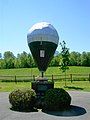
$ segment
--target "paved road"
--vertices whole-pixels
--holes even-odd
[[[73,91],[69,91],[69,92],[72,97],[72,106],[70,110],[68,111],[62,112],[58,112],[54,113],[56,112],[45,113],[41,111],[37,112],[27,112],[29,113],[22,112],[18,112],[10,110],[10,105],[8,99],[8,97],[9,93],[5,92],[1,92],[0,95],[0,120],[90,120],[90,92],[85,92]]]

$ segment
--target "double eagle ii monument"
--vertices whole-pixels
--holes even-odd
[[[39,23],[38,23],[34,25],[30,28],[28,33],[27,35],[27,39],[28,45],[32,54],[33,57],[37,65],[42,77],[41,76],[40,81],[37,82],[37,81],[34,83],[32,83],[32,88],[36,89],[35,90],[39,88],[39,89],[43,90],[44,88],[48,89],[50,85],[47,85],[49,84],[47,80],[47,84],[44,83],[46,83],[46,82],[43,76],[43,74],[46,70],[51,60],[52,59],[56,49],[58,45],[59,39],[59,38],[58,34],[56,30],[50,23],[45,22],[41,22]],[[40,87],[40,85],[43,85],[43,87]]]

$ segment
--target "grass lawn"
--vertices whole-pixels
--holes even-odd
[[[75,81],[72,83],[69,81],[67,81],[67,87],[65,87],[65,85],[64,81],[59,81],[61,82],[55,82],[54,87],[57,88],[64,88],[66,90],[79,90],[83,91],[81,90],[85,91],[89,91],[90,93],[90,85],[89,81]],[[31,88],[31,83],[29,82],[18,82],[17,84],[13,82],[0,82],[0,92],[7,92],[20,88]]]
[[[36,68],[21,68],[19,69],[0,69],[0,76],[3,75],[3,76],[6,75],[19,75],[24,76],[27,75],[25,76],[29,75],[29,77],[32,73],[32,75],[36,75],[36,76],[40,74],[39,70]],[[72,66],[68,68],[70,69],[66,72],[69,74],[77,73],[82,74],[90,74],[90,67],[82,67]],[[59,74],[63,74],[62,71],[58,68],[60,67],[48,67],[47,72],[46,70],[45,75],[53,75],[51,74],[55,75]]]
[[[19,75],[24,76],[29,76],[33,75],[38,76],[40,73],[38,69],[36,68],[23,68],[19,69],[0,69],[0,76],[7,76],[9,75],[14,76],[14,75],[21,76]],[[60,89],[60,87],[65,89],[67,90],[78,90],[89,91],[90,93],[90,82],[88,81],[75,81],[71,83],[70,81],[67,81],[67,87],[65,88],[64,85],[65,85],[64,81],[59,81],[59,80],[55,82],[55,87],[59,87]],[[31,87],[31,83],[29,82],[18,82],[17,84],[14,82],[0,82],[0,90],[1,92],[6,91],[12,91],[12,90],[24,87],[25,88]],[[69,74],[90,74],[90,67],[79,67],[73,66],[66,72]],[[45,73],[45,75],[53,75],[51,74],[56,75],[63,74],[59,68],[60,67],[49,67]]]
[[[75,81],[71,83],[70,81],[67,82],[67,86],[65,88],[65,84],[62,80],[61,82],[55,82],[55,87],[58,88],[59,87],[60,88],[61,87],[65,89],[66,90],[79,90],[83,91],[81,90],[85,91],[89,91],[90,93],[90,82],[88,81]]]
[[[29,82],[30,83],[26,82],[20,82],[16,84],[17,83],[11,82],[0,82],[0,92],[8,92],[12,91],[16,89],[23,88],[31,88],[31,83]]]

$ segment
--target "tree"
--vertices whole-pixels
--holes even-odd
[[[28,55],[24,50],[23,53],[17,55],[16,64],[18,66],[21,68],[27,68],[28,66],[27,60],[28,56]],[[18,62],[20,63],[17,63]]]
[[[13,53],[9,51],[6,51],[4,54],[4,59],[13,58],[14,60],[15,57]]]
[[[16,68],[29,68],[37,66],[36,65],[34,61],[32,56],[29,54],[27,54],[24,50],[23,53],[17,55],[17,58],[15,59],[15,63],[14,63]]]
[[[87,52],[87,58],[88,58],[87,62],[89,67],[90,67],[90,52]]]
[[[28,58],[27,61],[28,65],[30,68],[35,67],[36,67],[36,63],[35,63],[33,58],[31,54],[28,54]]]
[[[90,52],[83,52],[81,56],[81,65],[84,66],[90,66]]]
[[[14,62],[14,67],[16,68],[20,68],[21,67],[21,63],[19,59],[17,57]]]
[[[0,69],[6,69],[6,63],[4,59],[0,59]]]
[[[3,67],[7,69],[14,68],[14,61],[15,57],[13,53],[9,51],[6,51],[4,54],[4,58],[3,62],[4,66]],[[4,64],[4,62],[5,62],[5,63]]]
[[[51,61],[49,66],[59,66],[60,62],[60,57],[62,56],[58,55],[56,57],[55,55]]]
[[[0,60],[2,58],[2,54],[0,52]]]
[[[66,47],[66,44],[64,40],[61,44],[60,42],[61,48],[61,52],[62,60],[60,65],[60,69],[63,70],[61,71],[65,73],[65,87],[66,85],[66,70],[67,70],[70,68],[68,67],[69,63],[69,48]]]
[[[81,54],[78,52],[73,51],[73,52],[70,53],[70,65],[73,66],[78,66],[76,65],[80,66],[81,64],[81,57],[80,59]]]

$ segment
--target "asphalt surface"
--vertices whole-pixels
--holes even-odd
[[[90,92],[74,91],[69,91],[69,95],[70,94],[72,98],[71,109],[69,111],[59,112],[53,112],[45,113],[41,111],[35,112],[26,112],[28,113],[22,112],[18,112],[10,110],[10,106],[8,98],[9,93],[5,92],[1,92],[0,95],[0,120],[90,120]]]

